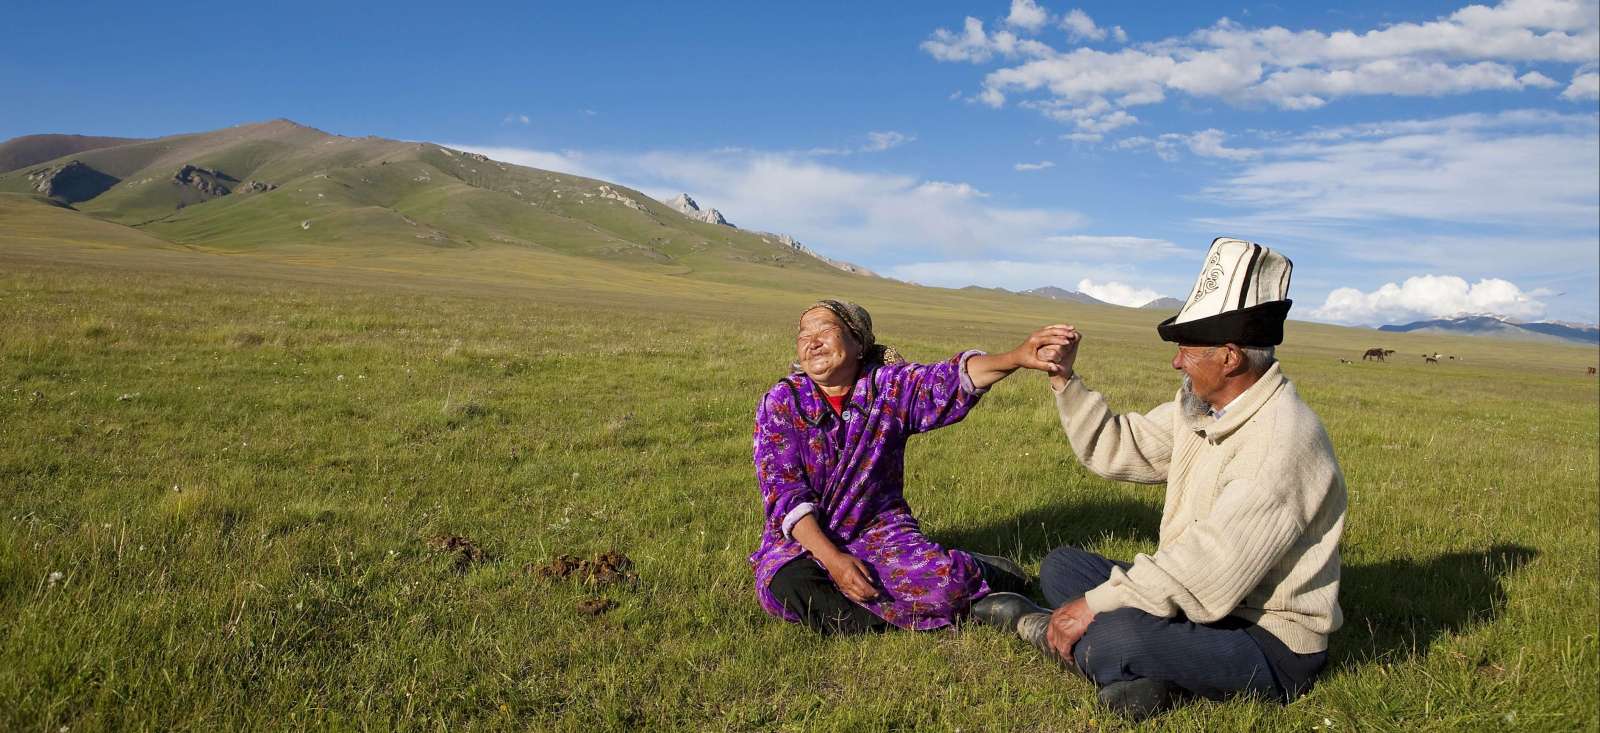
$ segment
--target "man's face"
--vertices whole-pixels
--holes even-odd
[[[1209,401],[1209,397],[1217,392],[1224,382],[1225,372],[1223,365],[1226,348],[1218,346],[1180,345],[1172,361],[1173,368],[1184,373],[1189,380],[1196,396]]]
[[[835,382],[845,379],[852,379],[861,355],[861,348],[844,324],[830,311],[825,308],[815,308],[802,315],[796,339],[796,359],[805,373],[818,381]]]

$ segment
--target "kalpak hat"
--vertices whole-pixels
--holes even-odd
[[[1232,343],[1247,346],[1275,346],[1283,341],[1283,324],[1293,302],[1287,298],[1293,265],[1288,258],[1262,245],[1221,236],[1213,241],[1195,285],[1180,312],[1158,325],[1158,332],[1163,340],[1193,345],[1217,345]]]

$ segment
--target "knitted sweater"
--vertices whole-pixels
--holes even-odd
[[[1326,650],[1327,636],[1341,626],[1339,544],[1346,508],[1346,489],[1332,446],[1320,421],[1274,364],[1257,383],[1234,400],[1220,419],[1185,411],[1179,398],[1143,414],[1112,414],[1104,398],[1075,376],[1055,395],[1062,426],[1077,456],[1089,470],[1109,479],[1145,483],[1168,483],[1156,554],[1139,554],[1129,570],[1114,569],[1109,580],[1085,594],[1089,608],[1098,613],[1130,606],[1163,618],[1182,614],[1194,622],[1211,623],[1230,615],[1258,624],[1298,654]]]

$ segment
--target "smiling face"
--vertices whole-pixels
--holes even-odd
[[[863,349],[839,318],[826,308],[814,308],[802,314],[796,338],[796,361],[807,375],[823,386],[852,384],[855,379]]]
[[[1183,372],[1188,379],[1193,393],[1202,400],[1211,403],[1213,398],[1222,386],[1225,379],[1224,357],[1227,352],[1226,347],[1180,345],[1172,363],[1173,368]]]

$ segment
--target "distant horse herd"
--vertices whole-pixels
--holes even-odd
[[[1386,363],[1388,357],[1396,353],[1394,349],[1387,349],[1380,347],[1366,349],[1362,356],[1362,361],[1373,360]],[[1445,355],[1438,352],[1420,355],[1426,364],[1439,364],[1441,358],[1452,361],[1463,361],[1455,355]],[[1586,374],[1592,376],[1597,374],[1597,367],[1590,366],[1586,368]],[[1341,358],[1338,361],[1342,364],[1352,364],[1352,360]]]

